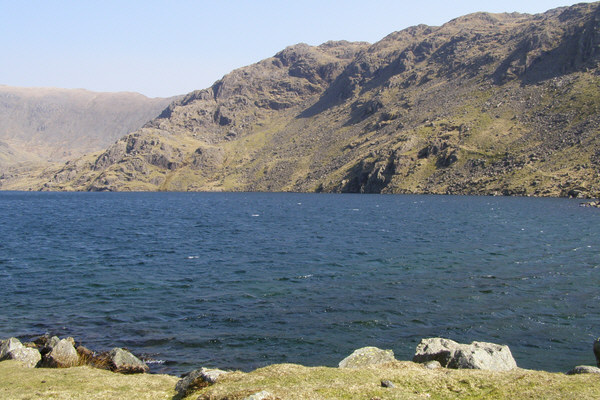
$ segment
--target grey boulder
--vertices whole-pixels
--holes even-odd
[[[32,368],[36,367],[41,360],[41,355],[38,350],[33,348],[22,347],[10,351],[6,357],[6,359],[10,359],[22,362],[26,366],[24,367]]]
[[[389,380],[381,380],[381,387],[390,388],[395,388],[395,385]]]
[[[567,375],[586,374],[600,374],[600,368],[591,366],[587,366],[583,365],[581,366],[577,366],[566,373]]]
[[[383,350],[376,347],[365,347],[355,350],[352,354],[340,361],[339,368],[359,368],[371,365],[377,365],[395,361],[393,350]]]
[[[61,340],[60,338],[56,336],[52,336],[47,342],[45,347],[52,349],[57,346],[60,342]]]
[[[413,358],[413,362],[424,363],[430,361],[437,361],[444,367],[458,369],[477,369],[495,371],[508,371],[518,367],[512,355],[508,346],[491,343],[481,342],[473,342],[470,344],[461,344],[448,339],[438,338],[422,339],[417,347],[415,355]]]
[[[212,384],[216,383],[221,376],[230,372],[217,369],[210,369],[202,368],[193,371],[188,374],[177,382],[175,389],[180,396],[186,396],[194,391]]]
[[[25,347],[23,345],[17,338],[12,337],[10,338],[2,341],[0,345],[0,360],[3,360],[7,358],[9,353],[14,350]]]
[[[146,363],[141,360],[128,351],[121,348],[115,348],[108,353],[109,368],[114,372],[127,374],[142,373],[148,372],[149,368]]]
[[[43,355],[42,365],[43,367],[56,368],[67,368],[79,365],[79,356],[71,341],[67,339],[59,339],[58,341],[53,337],[50,341],[49,345],[46,349],[47,352]]]

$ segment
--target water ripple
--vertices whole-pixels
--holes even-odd
[[[597,313],[600,255],[597,251],[600,214],[571,200],[435,196],[379,196],[276,194],[98,193],[24,193],[0,192],[0,285],[0,301],[5,311],[0,318],[0,338],[15,335],[27,338],[46,333],[74,336],[88,347],[100,350],[123,345],[154,360],[152,370],[177,374],[202,365],[246,370],[275,362],[295,362],[310,365],[333,365],[356,348],[369,345],[393,349],[400,359],[410,359],[421,337],[444,336],[460,341],[483,340],[508,344],[521,367],[564,371],[577,364],[594,362],[588,345],[600,332],[600,318]]]

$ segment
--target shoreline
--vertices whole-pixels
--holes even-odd
[[[205,400],[292,399],[364,399],[368,400],[417,399],[521,399],[541,398],[548,399],[562,399],[566,398],[593,399],[600,398],[600,380],[592,374],[571,376],[559,373],[518,369],[506,372],[494,372],[478,370],[453,370],[439,369],[429,370],[416,363],[399,361],[376,367],[368,367],[356,370],[325,367],[306,367],[294,364],[275,364],[246,373],[234,372],[217,383],[194,390],[182,396],[175,388],[180,380],[172,375],[148,374],[123,375],[85,366],[66,369],[25,368],[16,361],[1,361],[0,366],[0,396],[7,400],[29,398],[51,398],[64,400],[117,398],[121,400],[138,399]],[[384,381],[391,386],[381,386]]]
[[[64,399],[90,398],[90,394],[102,393],[99,398],[151,398],[226,400],[264,400],[321,398],[332,399],[366,398],[372,400],[405,398],[409,399],[492,398],[530,398],[533,394],[550,399],[564,398],[565,393],[583,399],[600,398],[600,367],[579,366],[566,373],[524,369],[518,367],[507,346],[483,342],[464,344],[441,338],[422,339],[411,362],[396,359],[392,351],[369,347],[358,349],[339,362],[337,367],[314,366],[309,367],[297,364],[273,364],[247,372],[201,368],[190,372],[180,379],[174,375],[150,373],[139,359],[125,350],[116,348],[108,353],[94,353],[82,346],[77,347],[77,360],[71,365],[63,365],[60,354],[76,344],[73,339],[44,336],[33,342],[22,345],[14,338],[3,340],[0,346],[0,397],[8,399],[21,399],[31,395]],[[39,362],[28,366],[14,355],[38,351],[42,354]],[[594,342],[594,352],[599,363],[600,339]],[[119,352],[123,353],[117,362]]]
[[[156,357],[157,353],[147,352],[126,346],[119,347],[131,352],[149,367],[146,373],[152,375],[166,375],[176,377],[180,377],[184,376],[196,368],[204,367],[218,369],[222,369],[247,373],[274,365],[284,364],[299,365],[308,368],[322,367],[323,368],[335,368],[341,357],[333,358],[328,362],[314,363],[298,360],[285,360],[272,362],[265,360],[256,363],[252,366],[240,367],[233,366],[221,363],[221,364],[208,362],[196,364],[174,358],[165,357]],[[89,346],[87,342],[82,341],[66,336],[63,337],[71,339],[76,343],[75,348],[81,346],[96,354],[105,354],[118,345],[114,345],[97,347]],[[572,362],[566,367],[553,369],[532,367],[531,365],[521,367],[522,359],[517,359],[520,368],[527,370],[544,372],[549,373],[565,373],[577,364]],[[46,336],[50,337],[55,335],[32,335],[14,336],[24,344],[30,345],[37,339]],[[404,355],[396,360],[403,362],[410,362],[410,356]],[[0,343],[6,338],[0,337]],[[583,362],[592,362],[591,358]],[[233,348],[230,352],[235,352]],[[164,356],[168,354],[161,354]]]
[[[0,193],[17,193],[21,194],[30,193],[51,193],[55,194],[64,193],[100,193],[147,194],[155,193],[168,194],[276,194],[323,195],[354,195],[409,196],[445,196],[468,197],[505,197],[522,198],[545,199],[568,199],[580,201],[586,206],[596,207],[600,205],[600,197],[595,197],[588,195],[550,194],[546,195],[542,194],[532,194],[489,192],[435,192],[417,191],[411,192],[407,191],[403,192],[349,192],[305,191],[263,191],[257,190],[253,191],[243,190],[189,190],[185,191],[177,190],[74,190],[66,189],[56,190],[52,189],[38,190],[13,189],[11,188],[4,189],[0,186]]]

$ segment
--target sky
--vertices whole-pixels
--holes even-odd
[[[95,91],[133,91],[152,97],[166,97],[206,88],[232,70],[268,58],[288,46],[298,43],[317,45],[330,40],[340,40],[376,42],[390,33],[418,24],[437,26],[459,16],[478,11],[538,13],[557,7],[567,6],[580,2],[568,0],[454,0],[412,0],[408,1],[376,0],[369,2],[353,0],[306,0],[286,1],[264,0],[142,0],[37,0],[0,0],[0,85],[40,87],[83,88]]]

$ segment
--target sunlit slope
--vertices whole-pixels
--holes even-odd
[[[20,164],[65,161],[93,151],[102,150],[124,135],[143,126],[148,120],[155,118],[173,99],[157,98],[151,99],[137,93],[101,93],[78,89],[36,88],[26,88],[0,85],[0,170]]]
[[[231,72],[208,89],[194,92],[172,105],[143,128],[120,139],[105,151],[25,178],[0,180],[3,189],[94,190],[326,191],[331,192],[493,194],[551,196],[598,196],[600,192],[599,166],[600,148],[600,2],[552,10],[540,15],[478,13],[459,18],[439,27],[417,26],[393,33],[375,44],[340,42],[330,42],[314,47],[301,44],[289,47],[271,58]]]

